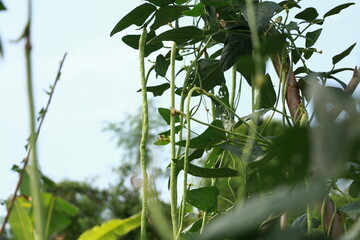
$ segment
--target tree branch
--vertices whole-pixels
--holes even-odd
[[[24,164],[19,174],[19,178],[13,194],[10,200],[8,207],[7,212],[0,230],[0,237],[2,236],[5,230],[6,223],[7,223],[10,217],[17,195],[18,192],[25,174],[25,170],[28,164],[30,155],[32,150],[30,145],[26,156],[23,161]],[[35,141],[37,141],[39,135],[41,130],[42,125],[44,121],[45,117],[50,105],[56,85],[60,78],[61,74],[61,70],[67,54],[65,53],[60,63],[60,65],[53,85],[50,90],[49,94],[49,98],[47,103],[40,117],[40,121],[35,135]]]

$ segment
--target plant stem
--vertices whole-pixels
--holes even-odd
[[[29,146],[32,150],[30,157],[29,171],[30,181],[30,185],[32,205],[34,214],[35,236],[40,240],[45,240],[45,220],[43,211],[42,196],[41,191],[40,176],[38,166],[37,156],[36,139],[36,115],[33,91],[32,66],[31,47],[32,49],[31,40],[31,31],[32,9],[32,0],[28,0],[28,23],[25,29],[24,35],[25,41],[26,72],[27,80],[27,94],[29,111],[30,127],[30,131]]]
[[[139,52],[140,74],[141,81],[142,103],[142,133],[140,147],[140,162],[142,173],[143,180],[142,199],[141,225],[141,237],[140,235],[141,240],[146,240],[146,230],[147,218],[148,182],[148,178],[146,169],[147,157],[147,153],[146,149],[148,134],[148,105],[146,87],[146,78],[145,73],[144,54],[147,34],[147,30],[144,29],[140,38],[139,43]]]
[[[175,141],[175,114],[171,114],[170,119],[170,123],[171,153],[170,182],[170,189],[171,211],[171,215],[173,231],[173,238],[176,239],[176,235],[178,231],[177,212],[177,175],[175,162],[172,160],[176,158]],[[175,69],[175,62],[176,50],[177,46],[174,41],[171,51],[170,64],[170,104],[171,112],[175,107],[175,80],[176,76]]]

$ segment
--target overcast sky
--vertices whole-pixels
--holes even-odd
[[[57,88],[40,136],[38,145],[40,166],[43,172],[55,181],[60,181],[65,178],[75,180],[93,179],[97,186],[106,187],[111,179],[111,167],[119,164],[121,153],[111,139],[111,134],[102,132],[107,123],[122,120],[125,114],[134,112],[140,104],[140,94],[135,92],[139,87],[137,51],[130,48],[121,41],[121,37],[127,34],[139,32],[133,27],[110,38],[109,33],[121,17],[141,3],[140,1],[120,1],[116,0],[98,1],[80,0],[74,1],[66,0],[60,1],[48,0],[46,1],[34,1],[33,38],[34,83],[36,107],[38,111],[45,104],[48,96],[44,92],[54,80],[61,59],[64,53],[69,53],[63,68],[61,79]],[[29,134],[25,79],[24,41],[16,44],[10,42],[20,36],[26,23],[27,11],[27,0],[3,0],[8,10],[0,13],[0,36],[2,40],[5,55],[0,64],[0,199],[6,199],[14,190],[18,176],[10,170],[13,164],[20,164],[25,155],[24,145]],[[326,20],[322,35],[315,47],[324,52],[314,56],[309,65],[312,70],[321,71],[331,70],[331,57],[341,52],[360,39],[360,33],[357,26],[360,21],[360,7],[358,3],[339,14]],[[332,0],[325,1],[303,0],[304,4],[314,4],[321,16],[333,7],[345,2]],[[339,67],[353,67],[360,64],[360,46],[356,46],[351,55],[339,64]],[[152,86],[163,82],[160,80],[150,79]],[[351,73],[343,75],[345,83],[350,79]],[[0,207],[0,216],[4,214],[4,208]],[[241,112],[240,115],[245,115],[249,112]]]

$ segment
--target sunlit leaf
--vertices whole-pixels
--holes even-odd
[[[190,148],[200,148],[204,149],[208,147],[214,146],[222,141],[226,140],[226,135],[224,131],[220,130],[221,129],[223,129],[223,125],[221,121],[220,120],[216,120],[211,123],[211,125],[218,127],[217,128],[209,127],[202,133],[198,136],[191,139],[190,142]],[[176,145],[183,146],[187,145],[186,144],[186,140],[184,140],[177,142]]]
[[[329,16],[337,14],[344,9],[350,6],[356,4],[354,3],[344,3],[346,4],[342,4],[332,9],[326,13],[325,13],[323,18],[329,17]]]
[[[160,34],[156,37],[149,41],[148,44],[152,44],[157,43],[163,41],[173,41],[177,43],[178,44],[194,43],[199,41],[203,39],[204,37],[203,33],[200,29],[193,26],[186,26],[188,27],[184,27],[172,29],[164,32]]]
[[[354,47],[355,47],[356,43],[353,44],[345,50],[339,54],[334,56],[332,59],[332,62],[334,65],[350,54]]]
[[[11,226],[13,236],[15,240],[34,240],[35,238],[33,233],[34,231],[30,213],[30,204],[25,198],[21,197],[16,197],[11,215],[10,214],[9,222]]]
[[[189,163],[188,174],[192,175],[193,176],[205,178],[219,178],[234,177],[239,176],[238,172],[236,170],[229,168],[205,168],[197,166],[193,164]],[[184,162],[180,160],[173,160],[177,166],[182,170],[184,166]]]
[[[308,48],[314,45],[319,37],[322,31],[321,27],[320,29],[318,29],[312,32],[308,32],[306,35],[306,41],[305,46]]]
[[[200,210],[202,210],[208,212],[212,212],[217,210],[217,207],[218,203],[217,198],[219,194],[219,190],[216,187],[212,186],[210,187],[204,187],[188,191],[188,196],[187,201],[192,205]]]
[[[139,227],[140,225],[140,214],[137,214],[132,216],[125,219],[115,219],[108,221],[104,223],[99,226],[96,226],[89,230],[88,230],[82,234],[81,235],[78,240],[115,240],[124,235],[130,231],[135,229]]]
[[[79,212],[79,209],[65,200],[52,194],[48,193],[42,193],[43,202],[44,206],[44,209],[46,213],[46,221],[49,223],[47,231],[48,235],[51,235],[62,230],[72,223],[72,217],[76,216]]]
[[[155,11],[156,11],[156,7],[153,5],[148,3],[144,3],[131,11],[120,20],[113,29],[110,34],[110,36],[112,36],[117,33],[125,29],[133,24],[137,25],[138,26],[142,25],[151,14]]]
[[[318,16],[319,15],[316,9],[312,7],[308,7],[310,8],[307,8],[301,12],[296,15],[295,14],[295,18],[304,20],[308,22],[310,22],[316,19]]]

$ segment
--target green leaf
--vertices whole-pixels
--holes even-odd
[[[274,189],[272,195],[268,195],[260,198],[252,198],[247,201],[246,204],[239,204],[225,214],[218,217],[209,222],[202,235],[202,238],[207,240],[232,239],[236,236],[236,239],[250,239],[248,234],[255,230],[257,235],[260,224],[271,215],[273,216],[280,215],[284,212],[297,209],[297,210],[301,207],[305,207],[307,203],[319,199],[324,192],[323,188],[317,186],[305,191],[300,190],[296,191],[290,191],[282,189]],[[270,238],[274,240],[279,238]]]
[[[163,6],[158,9],[155,15],[155,19],[154,23],[150,26],[150,30],[155,30],[164,25],[172,22],[178,19],[183,15],[182,12],[188,10],[189,8],[185,6]]]
[[[238,59],[236,63],[237,67],[237,71],[246,79],[247,83],[251,86],[251,79],[255,72],[255,65],[254,60],[251,55],[244,55]]]
[[[249,171],[255,173],[259,180],[258,190],[267,189],[284,184],[292,183],[303,179],[308,172],[308,168],[310,161],[310,149],[309,134],[307,128],[292,128],[290,129],[286,129],[284,133],[273,140],[273,144],[267,150],[263,158],[249,163],[248,166]]]
[[[340,11],[341,11],[346,8],[350,6],[356,4],[354,3],[344,3],[346,4],[342,4],[332,9],[326,13],[325,13],[323,18],[325,19],[325,18],[330,16],[333,15],[340,13]]]
[[[230,31],[226,33],[226,36],[223,49],[220,60],[220,67],[222,71],[226,71],[234,65],[238,59],[251,53],[252,45],[248,26],[240,26],[235,28],[230,29]]]
[[[43,202],[44,206],[44,209],[46,213],[46,219],[48,228],[47,230],[48,236],[60,231],[70,225],[72,221],[72,217],[76,216],[79,212],[79,209],[65,200],[59,197],[57,197],[50,193],[42,193]]]
[[[104,223],[99,226],[96,226],[89,230],[88,230],[82,234],[81,235],[78,240],[115,240],[129,232],[139,227],[140,226],[141,214],[137,214],[132,216],[125,219],[115,219],[108,221]]]
[[[154,97],[159,96],[161,96],[166,90],[170,88],[170,84],[169,83],[165,83],[160,85],[154,86],[150,86],[146,87],[146,91],[148,92],[152,92],[154,96]],[[140,89],[136,92],[141,92],[141,89]]]
[[[254,11],[256,19],[256,25],[258,29],[259,32],[263,32],[267,27],[270,21],[274,14],[277,10],[281,9],[280,5],[274,2],[270,1],[266,1],[264,2],[260,2],[259,4],[255,5],[254,6]],[[246,20],[249,22],[246,5],[242,8],[242,12]]]
[[[308,215],[304,214],[294,220],[294,221],[291,225],[291,229],[295,229],[305,234],[307,232],[308,228],[307,226],[308,226],[307,216]],[[313,228],[318,228],[320,226],[321,222],[317,219],[312,219],[313,224]]]
[[[308,48],[314,45],[319,37],[322,31],[321,27],[320,29],[318,29],[312,32],[308,32],[306,35],[306,41],[305,46]]]
[[[161,54],[157,56],[156,61],[155,68],[155,72],[159,75],[163,77],[165,77],[167,70],[170,64],[170,61],[165,58],[162,54]]]
[[[3,5],[2,1],[0,1],[0,11],[2,11],[6,10],[6,8],[4,4]]]
[[[339,54],[334,56],[332,59],[332,63],[335,65],[336,64],[351,53],[352,49],[355,47],[356,43],[355,43],[349,47],[345,50]]]
[[[308,7],[310,8],[307,8],[301,12],[296,15],[295,14],[295,18],[304,20],[308,22],[310,22],[316,19],[318,16],[319,15],[316,9],[312,7]]]
[[[31,205],[29,201],[22,197],[16,197],[12,211],[9,220],[14,240],[33,240],[35,239],[33,233],[34,231],[31,218],[30,211]]]
[[[313,49],[308,49],[308,51],[305,51],[303,56],[304,56],[305,59],[309,59],[313,54],[314,53]]]
[[[219,60],[211,59],[200,59],[198,62],[198,71],[195,80],[195,84],[200,87],[208,91],[212,90],[215,86],[219,86],[225,83],[225,78],[223,73],[220,69],[219,64]]]
[[[155,11],[156,11],[156,7],[153,5],[148,3],[144,3],[134,9],[122,18],[116,25],[111,32],[110,35],[111,36],[127,28],[133,24],[137,25],[138,26],[142,25],[151,14]]]
[[[255,106],[257,106],[256,110],[260,109],[265,108],[271,108],[275,105],[276,101],[276,93],[272,82],[269,74],[267,74],[266,73],[265,78],[261,85],[259,89],[259,94],[256,100]]]
[[[193,26],[187,26],[185,27],[177,28],[166,31],[160,34],[156,37],[149,41],[148,44],[152,44],[157,43],[163,41],[173,41],[177,43],[178,44],[195,43],[203,39],[204,37],[203,32],[199,29]]]
[[[168,5],[174,2],[174,0],[145,0],[157,6],[162,7],[160,6]]]
[[[127,35],[122,38],[122,41],[129,46],[135,49],[138,49],[139,47],[139,43],[140,35]],[[144,51],[145,57],[146,57],[152,53],[162,48],[163,46],[164,45],[160,42],[161,43],[151,44],[147,44],[145,47],[145,53]],[[154,31],[150,31],[147,36],[147,41],[149,41],[156,36]]]
[[[229,6],[228,2],[223,0],[201,0],[202,3],[207,6]]]
[[[286,30],[290,32],[290,31],[294,30],[298,32],[299,32],[299,27],[297,23],[293,21],[289,21],[291,22],[289,23],[288,24],[284,26]]]
[[[350,217],[353,221],[356,221],[358,219],[360,212],[360,200],[358,200],[347,204],[338,210],[344,213]]]
[[[286,40],[287,36],[276,31],[275,31],[263,41],[261,42],[260,51],[263,56],[267,56],[268,55],[270,56],[276,53],[282,52],[281,51],[285,48],[286,48],[287,43]]]
[[[208,127],[203,133],[196,137],[191,139],[190,142],[190,148],[200,148],[204,149],[215,145],[221,142],[222,141],[226,140],[226,136],[225,132],[216,128],[210,127]],[[212,125],[222,129],[224,129],[222,122],[220,120],[216,120],[211,123],[211,125]],[[184,147],[186,144],[186,140],[183,140],[178,142],[175,144]]]
[[[205,178],[220,178],[235,177],[239,176],[238,172],[236,170],[228,168],[203,168],[190,163],[189,162],[188,174],[192,175],[193,176]],[[178,160],[174,159],[175,164],[182,170],[184,166],[184,162],[182,160]]]
[[[285,6],[289,9],[296,7],[297,8],[301,8],[298,4],[298,3],[293,0],[286,0],[288,1],[283,1],[279,3],[280,6],[284,8],[285,8]]]
[[[295,64],[300,60],[302,52],[300,50],[298,53],[297,49],[295,49],[291,51],[291,54],[292,60]]]
[[[158,134],[158,135],[163,136],[170,136],[170,128],[169,130],[159,133]],[[182,129],[182,125],[179,125],[175,126],[175,133],[177,133]],[[170,138],[169,139],[170,141]]]
[[[349,195],[354,198],[358,198],[360,195],[360,181],[357,181],[355,180],[350,184],[349,189]]]
[[[217,210],[217,207],[218,203],[217,198],[219,194],[219,190],[215,187],[213,186],[209,186],[211,187],[204,187],[188,191],[188,195],[187,202],[189,203],[200,210],[202,210],[208,212],[213,212]]]
[[[170,109],[166,108],[158,108],[158,111],[161,116],[166,122],[169,126],[170,124],[170,119],[171,113]],[[179,115],[175,115],[175,122],[180,122],[180,120]]]
[[[198,4],[194,6],[191,10],[187,10],[182,13],[187,16],[198,17],[202,15],[203,14],[205,14],[204,5],[202,3],[198,3]]]
[[[169,133],[168,135],[162,136],[159,137],[154,143],[154,145],[161,146],[169,144],[171,140],[169,136]],[[169,131],[170,133],[170,130]]]

